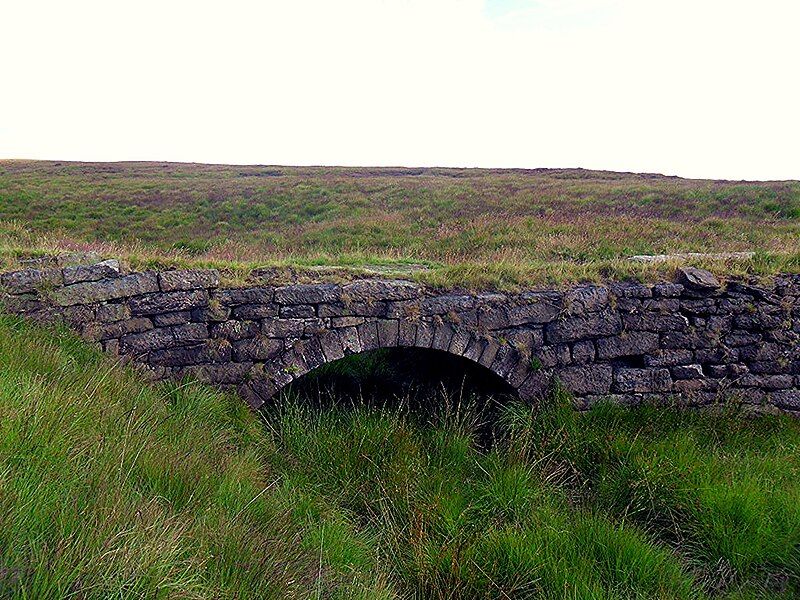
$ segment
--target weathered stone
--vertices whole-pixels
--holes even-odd
[[[661,334],[661,339],[660,346],[664,349],[687,349],[708,348],[714,345],[716,341],[716,334],[703,330],[695,330],[683,332],[678,331],[665,333]]]
[[[230,320],[220,323],[211,323],[209,326],[209,331],[212,338],[221,338],[233,341],[253,337],[258,334],[260,327],[258,323],[251,321]]]
[[[195,323],[190,323],[188,324],[175,326],[168,328],[174,336],[176,343],[182,344],[196,342],[204,340],[208,338],[208,329],[205,324]]]
[[[309,371],[310,370],[316,368],[325,363],[325,357],[319,340],[314,339],[300,341],[296,346],[297,351],[301,354]]]
[[[684,365],[692,363],[694,359],[694,354],[691,350],[685,349],[659,349],[644,356],[643,362],[646,367],[666,367],[680,365]]]
[[[246,319],[251,320],[256,319],[260,319],[277,316],[278,314],[278,306],[274,304],[265,304],[256,303],[252,304],[245,304],[236,306],[231,309],[231,319]],[[306,307],[310,308],[311,316],[313,316],[313,307]]]
[[[365,279],[353,282],[344,286],[341,290],[342,297],[354,301],[371,301],[378,298],[384,301],[389,301],[406,300],[419,297],[421,291],[419,286],[410,281],[398,280]],[[331,301],[329,300],[319,300],[322,301]]]
[[[177,376],[192,376],[203,382],[219,385],[229,385],[238,383],[247,377],[252,365],[249,363],[226,363],[222,364],[205,364],[188,367],[180,372]]]
[[[772,403],[776,406],[780,408],[792,410],[800,410],[800,389],[792,389],[788,390],[783,390],[771,392],[769,395]]]
[[[550,368],[558,366],[568,366],[572,361],[572,356],[568,345],[564,344],[560,344],[553,346],[544,346],[532,354],[532,361],[535,363],[537,359],[543,367]]]
[[[331,284],[296,284],[275,289],[275,302],[284,305],[311,304],[338,302],[341,298],[341,287]]]
[[[161,272],[159,275],[159,283],[161,290],[165,292],[215,288],[219,286],[219,272],[214,269],[205,269],[203,270],[178,270]]]
[[[772,361],[781,359],[785,357],[787,352],[781,345],[770,343],[762,343],[739,347],[739,355],[741,360],[746,361]]]
[[[641,355],[652,352],[658,349],[659,343],[659,337],[657,333],[639,332],[630,332],[607,338],[601,338],[596,341],[597,353],[598,358],[603,359],[612,359],[627,356],[634,356]]]
[[[381,347],[392,347],[397,346],[399,327],[399,322],[396,320],[380,320],[377,325],[379,343]]]
[[[365,302],[341,302],[320,304],[317,308],[317,316],[322,318],[333,317],[353,316],[368,317],[384,317],[388,316],[388,303],[379,301],[369,303]]]
[[[721,285],[718,279],[711,273],[705,270],[687,266],[679,267],[676,274],[677,282],[690,289],[702,291],[712,291],[718,289]]]
[[[289,305],[280,307],[280,317],[286,319],[297,319],[312,318],[316,316],[316,311],[314,306],[308,305]],[[262,315],[265,316],[274,316],[272,315]],[[237,307],[241,309],[245,307]]]
[[[606,309],[609,305],[609,293],[607,288],[593,285],[574,287],[565,293],[563,299],[564,308],[567,315],[584,315],[591,312],[597,312]]]
[[[452,326],[445,324],[435,326],[434,335],[431,348],[444,351],[448,350],[451,341],[455,332]]]
[[[171,312],[185,311],[205,306],[208,304],[208,296],[206,292],[202,290],[189,291],[167,292],[146,295],[137,297],[130,299],[130,307],[133,315],[150,315]]]
[[[637,298],[642,299],[651,298],[653,295],[653,290],[650,286],[634,282],[614,282],[609,285],[610,292],[618,299],[627,298]]]
[[[0,275],[0,289],[12,294],[20,294],[36,292],[56,286],[62,285],[63,281],[63,276],[60,269],[28,269],[6,273]]]
[[[536,327],[526,327],[524,326],[495,331],[493,335],[499,339],[505,340],[512,345],[520,349],[534,350],[541,347],[544,343],[544,336],[543,329]]]
[[[192,320],[198,322],[222,322],[230,319],[232,311],[230,307],[223,305],[215,298],[210,300],[208,306],[195,309],[192,310]]]
[[[96,312],[96,319],[101,322],[111,322],[129,319],[131,316],[130,308],[127,303],[117,303],[115,304],[104,304],[97,307]]]
[[[595,359],[596,353],[595,344],[591,341],[581,341],[574,344],[572,348],[572,359],[575,364],[585,364],[592,363]]]
[[[169,328],[159,328],[140,333],[134,333],[123,336],[120,340],[120,353],[127,354],[136,355],[177,345],[175,338]]]
[[[344,348],[338,332],[335,331],[331,332],[327,332],[319,337],[320,345],[327,362],[338,360],[344,357]]]
[[[265,287],[256,287],[252,288],[237,288],[221,289],[213,292],[212,297],[215,300],[225,306],[235,306],[243,304],[270,304],[273,300],[274,292],[273,288]]]
[[[297,338],[303,335],[306,325],[306,321],[302,319],[293,319],[276,318],[272,319],[263,319],[261,326],[261,332],[268,337],[281,338]]]
[[[82,334],[85,338],[94,341],[99,341],[114,338],[119,338],[127,334],[144,332],[153,329],[153,323],[147,318],[138,317],[125,320],[108,323],[89,323],[83,329]]]
[[[365,317],[347,316],[343,317],[331,317],[331,327],[336,328],[351,327],[359,325],[365,321]]]
[[[347,327],[340,330],[339,337],[343,347],[345,354],[356,354],[361,352],[362,348],[358,331],[356,327]]]
[[[550,293],[532,293],[521,294],[517,300],[523,304],[511,306],[498,305],[481,307],[478,314],[478,323],[480,327],[491,330],[520,326],[520,325],[543,324],[553,321],[558,315],[561,309],[561,295]]]
[[[196,344],[198,345],[176,347],[153,351],[148,354],[148,360],[151,364],[167,366],[183,366],[214,362],[229,362],[231,358],[231,344],[207,343]]]
[[[794,384],[794,380],[792,376],[787,374],[773,375],[764,375],[744,374],[736,380],[736,385],[742,387],[755,387],[764,390],[774,390],[791,388]]]
[[[442,315],[452,311],[459,312],[466,311],[474,308],[477,302],[474,296],[466,295],[445,295],[426,298],[422,300],[419,306],[420,314],[427,315]]]
[[[184,324],[189,322],[191,319],[191,311],[179,311],[177,312],[173,312],[154,315],[152,318],[154,324],[159,327]]]
[[[63,276],[64,284],[68,285],[81,282],[94,281],[111,278],[115,278],[121,276],[121,269],[119,261],[112,259],[89,265],[76,265],[63,268]]]
[[[284,345],[282,340],[260,336],[244,339],[233,342],[233,359],[238,362],[247,361],[262,361],[267,360],[275,356],[284,350]]]
[[[545,330],[547,342],[556,343],[578,341],[582,339],[603,337],[617,334],[622,331],[622,322],[620,316],[613,312],[605,312],[583,317],[574,317],[548,324]]]
[[[415,346],[422,348],[430,348],[433,341],[434,329],[432,325],[427,323],[418,323],[416,330],[416,339]]]
[[[669,370],[664,368],[652,368],[648,369],[630,368],[622,368],[614,370],[614,391],[621,393],[667,392],[671,390],[672,386],[672,382]]]
[[[675,298],[680,297],[684,289],[683,285],[675,283],[658,283],[653,286],[653,293],[654,297],[658,297]]]
[[[675,366],[670,369],[671,373],[674,378],[679,380],[704,378],[704,375],[702,366],[698,364],[691,364],[689,365],[685,365]]]
[[[66,306],[78,304],[87,304],[106,301],[152,293],[158,291],[157,277],[154,273],[147,272],[143,273],[137,273],[113,279],[109,279],[92,282],[82,282],[55,289],[52,294],[54,301],[61,306]]]
[[[612,383],[612,366],[605,364],[597,364],[593,365],[579,366],[560,369],[556,372],[557,378],[566,389],[575,394],[581,395],[590,394],[605,394],[610,391]]]
[[[373,321],[368,321],[356,327],[358,334],[361,346],[364,351],[379,348],[380,346],[377,330],[377,324]]]
[[[642,313],[628,314],[622,316],[625,329],[637,331],[662,332],[685,331],[689,326],[689,322],[686,316],[679,314],[664,314],[660,313],[640,312]]]
[[[409,347],[414,347],[416,340],[416,324],[402,320],[399,321],[398,334],[398,346]]]

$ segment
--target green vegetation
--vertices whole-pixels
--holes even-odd
[[[478,401],[430,398],[439,409],[425,413],[340,399],[340,404],[317,409],[298,398],[272,408],[260,423],[238,400],[193,383],[146,386],[135,373],[116,366],[65,331],[42,330],[11,317],[0,319],[0,596],[15,598],[256,598],[271,597],[396,598],[792,598],[800,594],[800,423],[780,416],[749,418],[735,410],[711,413],[602,406],[578,416],[559,395],[538,411],[517,401],[500,407],[500,418],[487,430]]]
[[[80,248],[127,256],[137,265],[202,263],[222,267],[232,279],[241,279],[253,266],[277,266],[280,277],[308,276],[318,278],[348,277],[365,270],[413,277],[434,285],[511,288],[533,284],[623,277],[650,278],[670,273],[676,264],[642,265],[625,260],[633,254],[754,251],[755,258],[727,264],[713,261],[700,263],[720,273],[770,273],[800,270],[800,182],[721,182],[578,170],[505,170],[252,167],[161,163],[118,163],[114,164],[0,161],[0,230],[7,231],[0,253],[5,259],[39,250]]]

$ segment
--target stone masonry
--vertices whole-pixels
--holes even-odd
[[[575,395],[577,408],[585,408],[603,397],[626,403],[678,401],[692,406],[732,400],[800,415],[800,274],[775,277],[768,284],[733,280],[722,286],[710,272],[681,268],[675,282],[580,285],[561,290],[533,290],[515,294],[485,293],[438,293],[407,281],[364,279],[345,284],[299,284],[284,286],[220,287],[219,275],[214,269],[127,273],[117,260],[94,261],[89,264],[60,265],[54,260],[0,275],[0,299],[5,311],[44,321],[62,320],[105,351],[141,365],[156,379],[192,376],[217,385],[232,386],[256,409],[289,383],[310,370],[348,354],[395,346],[429,348],[458,355],[483,365],[509,383],[524,398],[537,398],[557,381]]]

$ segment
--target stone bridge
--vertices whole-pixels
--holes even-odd
[[[426,348],[453,354],[479,364],[506,381],[522,398],[533,399],[543,394],[557,381],[575,395],[577,408],[585,408],[598,399],[609,398],[626,403],[675,401],[699,405],[731,400],[800,413],[800,275],[787,275],[762,283],[731,281],[723,286],[710,273],[689,268],[679,269],[677,282],[580,285],[565,289],[532,290],[514,294],[438,292],[408,281],[364,279],[342,284],[253,285],[246,287],[221,287],[219,274],[213,270],[180,270],[157,272],[126,272],[115,259],[80,265],[56,258],[40,260],[25,269],[0,275],[0,299],[6,311],[45,321],[62,320],[107,352],[144,366],[155,379],[193,376],[216,385],[235,386],[254,409],[260,407],[286,385],[316,367],[350,354],[390,347]]]

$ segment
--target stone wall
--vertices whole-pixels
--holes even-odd
[[[721,285],[710,273],[690,268],[680,269],[676,283],[581,285],[562,290],[533,290],[517,294],[437,293],[410,282],[371,279],[342,284],[310,284],[222,288],[216,270],[194,270],[128,273],[114,260],[72,265],[51,259],[0,276],[0,299],[6,311],[46,321],[62,320],[108,352],[143,365],[157,379],[191,375],[215,384],[235,386],[252,407],[259,407],[285,385],[315,367],[350,354],[383,347],[402,346],[438,349],[478,362],[507,381],[525,398],[538,397],[557,381],[572,392],[580,409],[606,396],[625,403],[678,400],[694,406],[731,400],[800,414],[800,275],[774,277],[768,284],[736,281]]]

